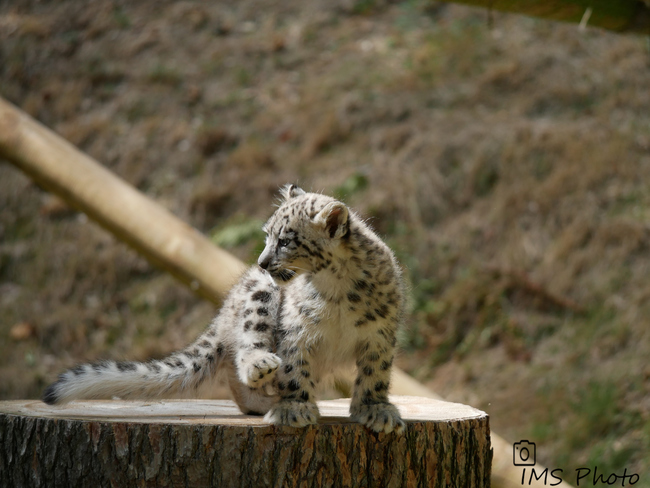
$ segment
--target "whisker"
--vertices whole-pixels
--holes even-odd
[[[295,266],[287,266],[287,269],[293,270],[297,270],[307,272],[309,272],[309,270],[301,267]]]

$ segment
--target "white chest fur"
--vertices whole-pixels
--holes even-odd
[[[358,307],[352,307],[342,291],[336,289],[336,295],[330,292],[327,299],[324,294],[329,290],[320,291],[311,281],[300,277],[288,287],[282,315],[283,326],[290,328],[297,332],[294,336],[300,349],[309,351],[314,362],[312,365],[313,371],[318,377],[326,376],[338,369],[353,366],[357,349],[370,336],[376,334],[378,323],[376,322],[359,327],[354,325],[365,312]]]

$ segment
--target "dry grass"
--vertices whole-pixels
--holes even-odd
[[[277,187],[288,181],[343,196],[387,238],[407,267],[412,287],[412,312],[400,362],[448,398],[469,402],[489,411],[494,429],[509,438],[537,440],[542,463],[567,469],[581,463],[648,473],[650,386],[646,357],[650,354],[648,224],[650,217],[650,92],[646,86],[650,61],[643,40],[495,13],[491,29],[483,12],[454,6],[372,2],[263,3],[246,0],[233,5],[162,2],[119,6],[102,0],[91,9],[72,1],[44,4],[4,4],[0,11],[0,77],[4,95],[201,230],[248,225],[269,215]],[[6,339],[0,362],[0,398],[35,397],[59,370],[85,358],[159,356],[193,338],[214,311],[77,214],[48,202],[43,192],[9,166],[0,164],[0,336]],[[251,260],[255,237],[233,251]]]

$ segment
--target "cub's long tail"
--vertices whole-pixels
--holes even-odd
[[[110,399],[114,397],[125,399],[139,399],[170,398],[196,389],[207,379],[213,377],[225,353],[224,345],[216,339],[216,325],[215,323],[194,343],[182,351],[177,352],[162,360],[153,360],[145,363],[124,361],[105,361],[79,365],[61,374],[57,381],[46,388],[42,398],[45,403],[52,404],[64,403],[77,399]]]

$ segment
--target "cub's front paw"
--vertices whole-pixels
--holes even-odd
[[[238,372],[240,380],[249,387],[254,388],[262,387],[273,379],[277,370],[282,363],[281,357],[267,351],[253,351],[246,355],[238,363]]]
[[[405,424],[402,419],[397,408],[393,405],[389,403],[379,403],[367,405],[355,405],[351,406],[351,419],[364,425],[374,431],[388,433],[394,431],[399,434],[403,433],[405,428]]]
[[[319,416],[318,408],[316,404],[309,402],[287,401],[280,401],[265,415],[264,420],[267,422],[278,425],[286,425],[294,427],[303,427],[317,423]]]

